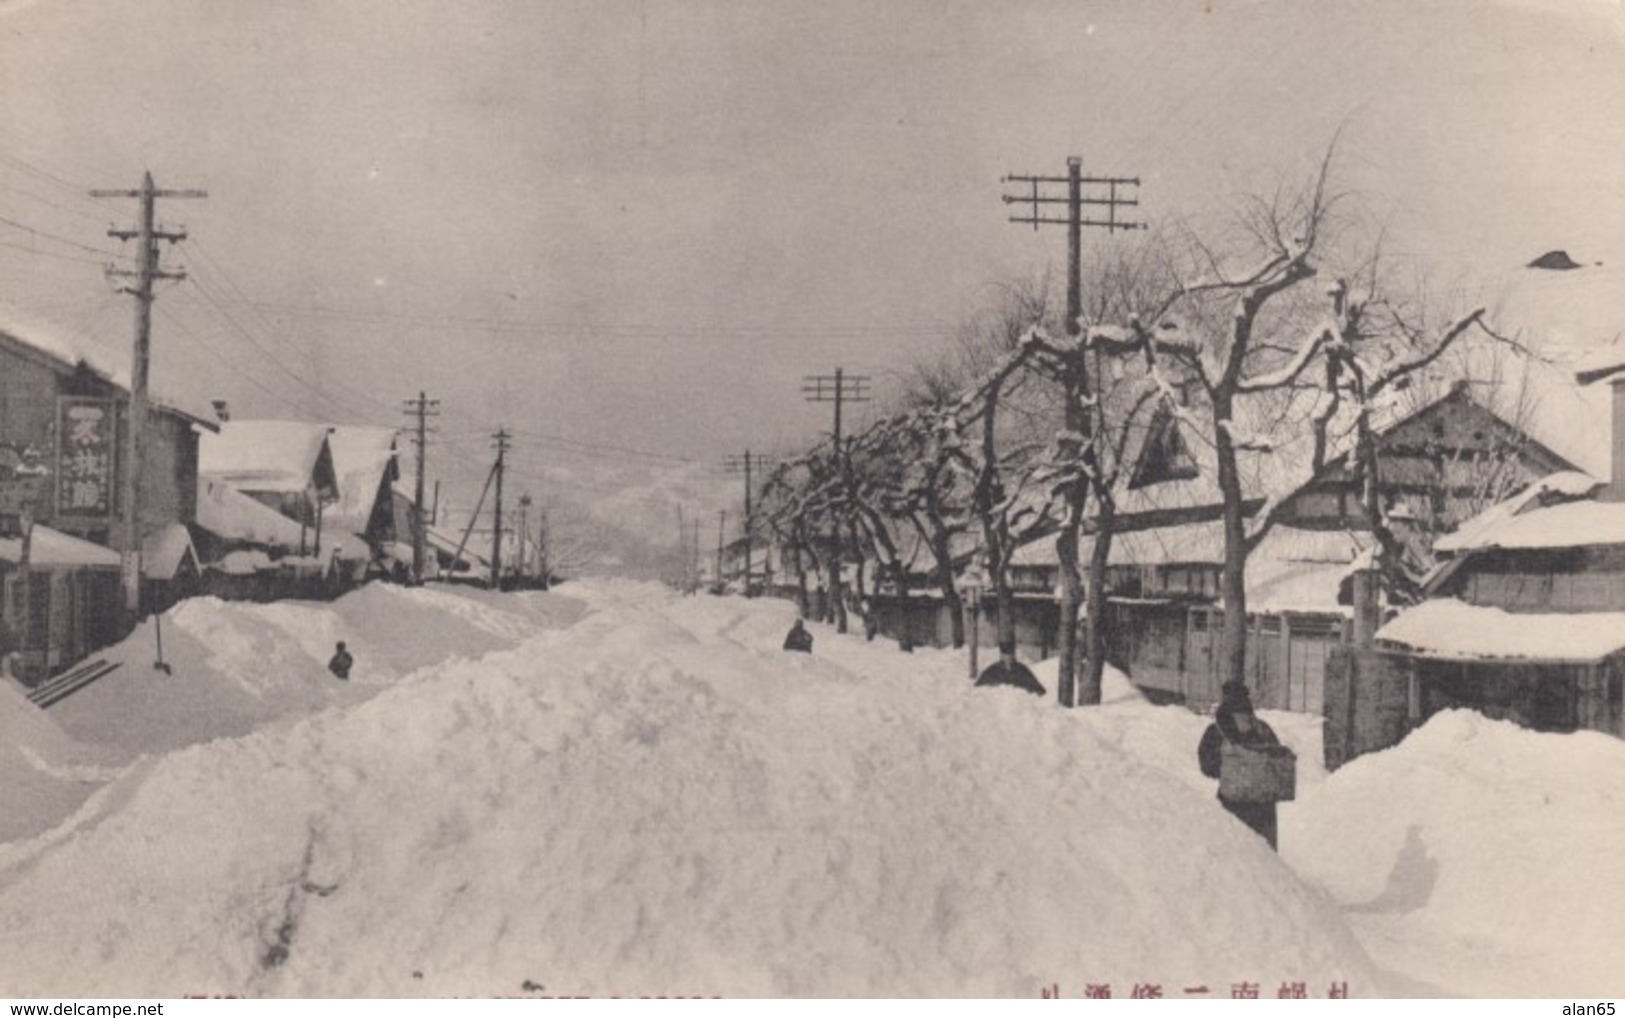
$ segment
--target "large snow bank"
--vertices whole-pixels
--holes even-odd
[[[23,995],[175,995],[518,994],[530,983],[561,994],[1034,994],[1040,986],[1111,982],[1120,996],[1142,981],[1177,997],[1185,986],[1306,981],[1317,996],[1335,979],[1359,995],[1384,989],[1335,911],[1197,785],[1141,758],[1150,743],[1192,769],[1191,717],[1157,735],[1154,718],[1179,716],[1125,697],[1097,711],[1064,713],[1022,692],[969,688],[960,657],[931,651],[908,656],[820,630],[814,656],[779,652],[788,607],[733,599],[678,599],[650,587],[608,586],[587,592],[594,609],[571,625],[475,660],[448,660],[363,702],[241,738],[196,745],[130,771],[75,819],[71,834],[0,850],[0,983]],[[304,641],[315,650],[336,631],[304,618]],[[224,648],[220,667],[245,668],[253,655]]]
[[[10,681],[0,680],[0,783],[6,808],[0,810],[0,842],[34,833],[67,817],[98,787],[116,774],[108,755],[74,741]]]
[[[338,704],[353,703],[419,669],[514,646],[544,627],[567,624],[582,612],[582,604],[566,596],[542,593],[508,596],[467,588],[421,587],[369,584],[331,603],[287,601],[260,604],[196,598],[183,601],[158,620],[148,619],[124,642],[100,654],[124,667],[50,709],[53,719],[75,738],[121,752],[127,758],[249,732],[270,723],[301,716]],[[348,683],[339,682],[325,668],[338,640],[344,640],[356,661]],[[167,673],[155,669],[160,625]]]
[[[1625,944],[1625,873],[1619,854],[1625,842],[1625,742],[1596,733],[1539,734],[1461,710],[1437,715],[1395,748],[1357,759],[1330,776],[1315,795],[1282,812],[1282,852],[1295,869],[1322,883],[1351,909],[1363,940],[1379,962],[1464,995],[1556,997],[1619,993],[1619,947]]]

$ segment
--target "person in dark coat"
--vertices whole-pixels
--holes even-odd
[[[811,633],[805,629],[803,621],[797,618],[794,622],[783,643],[783,650],[810,653],[813,648],[813,638]]]
[[[341,680],[347,680],[353,663],[353,656],[347,651],[345,642],[339,641],[336,647],[336,652],[330,660],[328,667],[331,672]]]
[[[1274,731],[1255,714],[1248,690],[1244,683],[1227,683],[1223,685],[1221,701],[1215,713],[1215,720],[1203,734],[1198,750],[1199,765],[1204,776],[1221,779],[1224,742],[1229,742],[1252,750],[1267,750],[1281,745]],[[1277,802],[1243,802],[1227,800],[1220,787],[1219,801],[1224,808],[1265,839],[1272,849],[1277,849]]]
[[[975,682],[975,686],[1012,686],[1040,696],[1045,695],[1046,691],[1036,678],[1031,670],[1016,659],[1016,646],[1012,644],[1001,644],[999,660],[985,669]]]

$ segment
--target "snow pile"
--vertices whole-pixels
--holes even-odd
[[[1164,715],[1163,751],[1192,771],[1191,717],[1123,697],[1098,711],[1065,713],[1017,691],[970,689],[961,656],[929,651],[913,655],[820,631],[814,656],[778,651],[791,612],[785,604],[676,597],[646,586],[606,586],[586,592],[593,611],[477,661],[452,659],[363,702],[233,740],[193,746],[130,772],[74,820],[73,836],[14,846],[0,857],[0,982],[19,994],[482,995],[540,992],[566,994],[1030,995],[1054,981],[1076,995],[1085,983],[1159,983],[1171,997],[1187,986],[1306,981],[1317,996],[1335,979],[1366,995],[1384,988],[1334,909],[1197,786],[1141,758]],[[404,610],[370,617],[410,641],[416,617]],[[311,648],[336,631],[304,617]],[[239,668],[249,656],[235,647],[218,651]]]
[[[287,601],[260,604],[196,598],[183,601],[158,620],[147,619],[126,641],[98,655],[123,664],[122,668],[50,709],[52,717],[78,740],[119,750],[125,758],[247,733],[265,725],[367,697],[418,669],[514,646],[542,628],[570,623],[583,608],[567,596],[537,593],[511,597],[465,588],[369,584],[331,603]],[[348,683],[336,681],[325,666],[342,639],[356,660]],[[160,624],[167,673],[155,668]]]
[[[1455,993],[1485,996],[1581,996],[1617,993],[1620,986],[1618,946],[1625,943],[1625,873],[1618,856],[1625,839],[1625,742],[1595,733],[1537,734],[1463,710],[1439,714],[1395,748],[1358,759],[1333,774],[1315,795],[1282,812],[1282,850],[1295,869],[1325,885],[1353,913],[1363,940],[1378,961],[1453,988]]]
[[[5,809],[0,810],[0,842],[32,834],[67,817],[102,783],[115,775],[108,755],[74,741],[10,681],[0,680],[0,789],[4,789]]]

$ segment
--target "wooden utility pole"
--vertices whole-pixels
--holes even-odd
[[[1065,429],[1058,443],[1058,460],[1083,467],[1078,477],[1068,482],[1063,494],[1068,510],[1056,545],[1062,584],[1058,641],[1058,699],[1063,708],[1077,705],[1077,614],[1084,599],[1080,584],[1078,554],[1088,491],[1085,476],[1098,467],[1088,406],[1092,395],[1097,414],[1100,393],[1091,393],[1086,350],[1081,342],[1071,351],[1062,381],[1065,398]],[[1069,157],[1067,177],[1006,176],[1003,183],[1029,185],[1030,194],[1003,194],[1004,204],[1030,204],[1030,215],[1009,217],[1011,222],[1030,224],[1036,232],[1040,224],[1065,225],[1068,231],[1067,334],[1075,339],[1081,333],[1081,233],[1084,226],[1103,228],[1110,232],[1145,228],[1144,224],[1117,219],[1117,208],[1138,206],[1137,197],[1119,197],[1119,187],[1139,189],[1139,178],[1082,176],[1082,157]],[[1103,558],[1098,569],[1091,567],[1088,615],[1091,675],[1097,676],[1103,645],[1101,613],[1105,602]],[[1083,216],[1083,205],[1106,206],[1106,220],[1086,220]],[[1043,215],[1040,205],[1065,204],[1066,218]],[[1107,196],[1084,196],[1084,185],[1107,187]],[[1091,688],[1087,702],[1099,702],[1099,688]],[[1053,193],[1053,186],[1066,184],[1065,197]],[[1097,533],[1097,543],[1108,538]]]
[[[136,190],[94,190],[89,193],[96,198],[138,198],[140,205],[136,230],[109,229],[108,235],[117,239],[138,241],[135,271],[108,269],[109,275],[133,277],[134,283],[122,289],[136,298],[135,332],[127,419],[122,521],[119,529],[122,557],[122,579],[125,607],[132,620],[139,611],[141,537],[138,512],[139,475],[141,471],[142,433],[146,425],[150,355],[151,308],[154,297],[153,284],[159,279],[185,279],[185,272],[160,270],[157,241],[177,242],[186,238],[185,230],[163,231],[155,228],[157,198],[206,198],[205,190],[169,190],[156,188],[149,171]]]
[[[842,437],[842,409],[845,402],[868,402],[871,398],[869,376],[845,375],[842,368],[837,367],[832,375],[804,376],[803,397],[810,402],[832,402],[834,406],[833,419],[833,463],[843,489],[849,484],[848,460]],[[833,547],[831,559],[830,595],[834,602],[837,631],[844,634],[847,630],[847,618],[844,600],[844,583],[842,564],[842,533],[838,516],[832,521]]]
[[[526,565],[526,543],[528,539],[528,510],[532,502],[531,497],[525,492],[519,499],[519,507],[520,511],[517,532],[518,537],[517,568],[518,576],[522,584],[525,577]]]
[[[722,571],[723,567],[724,537],[726,510],[719,510],[718,517],[718,534],[714,580],[714,586],[720,594],[723,589]]]
[[[503,427],[493,437],[496,444],[497,455],[494,467],[495,489],[491,567],[491,586],[493,590],[500,589],[501,577],[501,544],[503,531],[502,498],[506,454],[511,436]]]
[[[413,526],[413,581],[419,584],[423,583],[426,561],[426,529],[427,523],[424,509],[427,429],[427,418],[438,415],[439,400],[428,400],[421,390],[417,398],[406,402],[406,413],[416,417],[416,471],[414,500],[412,516]]]
[[[771,460],[759,454],[753,455],[747,448],[741,456],[731,456],[725,459],[724,468],[731,474],[742,473],[744,478],[744,521],[743,526],[744,542],[744,584],[745,596],[751,597],[751,568],[754,522],[752,468],[767,466]]]
[[[455,574],[468,540],[471,535],[476,524],[486,495],[489,491],[497,469],[494,464],[492,468],[488,473],[487,478],[474,508],[470,515],[468,524],[463,533],[456,548],[450,568]]]

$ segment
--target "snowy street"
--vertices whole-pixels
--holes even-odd
[[[1458,711],[1440,715],[1402,744],[1325,776],[1313,719],[1272,711],[1268,719],[1301,756],[1299,799],[1281,810],[1281,858],[1219,807],[1194,758],[1206,717],[1143,702],[1120,676],[1110,676],[1105,706],[1066,712],[1014,690],[971,689],[962,653],[898,650],[818,625],[811,657],[778,650],[794,608],[782,601],[680,596],[654,584],[602,581],[525,594],[371,584],[331,604],[186,601],[163,617],[168,675],[156,669],[151,619],[108,655],[121,669],[43,714],[7,685],[0,697],[0,777],[11,790],[0,847],[0,984],[16,996],[875,995],[1083,995],[1087,985],[1226,997],[1242,982],[1269,998],[1300,983],[1306,995],[1587,995],[1619,990],[1610,944],[1625,942],[1617,846],[1625,841],[1625,743],[1598,734],[1541,735]],[[346,639],[358,662],[347,685],[323,667],[334,640]]]

